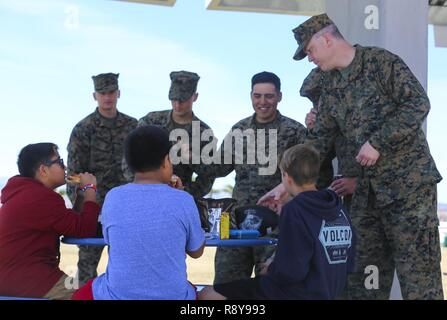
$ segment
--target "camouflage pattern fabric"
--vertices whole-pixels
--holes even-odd
[[[427,184],[421,186],[410,196],[405,199],[400,199],[384,207],[378,208],[374,206],[375,200],[372,192],[369,197],[367,208],[362,210],[353,209],[352,221],[356,227],[358,235],[356,262],[356,272],[348,277],[348,299],[389,299],[390,292],[395,268],[400,282],[403,298],[408,299],[424,300],[431,299],[443,300],[443,295],[440,265],[441,259],[440,244],[438,227],[436,185]],[[365,268],[372,265],[377,266],[379,273],[379,288],[365,289],[366,277],[370,274],[365,274]]]
[[[119,112],[115,119],[109,119],[102,117],[97,108],[96,111],[79,122],[72,131],[68,147],[68,156],[67,175],[83,172],[89,172],[95,175],[97,179],[97,198],[98,204],[102,206],[106,193],[114,187],[127,183],[123,175],[121,168],[121,163],[123,156],[124,144],[124,140],[128,133],[137,126],[137,120]],[[78,265],[80,282],[84,282],[96,274],[96,270],[103,247],[96,247],[80,246],[79,261]],[[71,185],[67,185],[67,193],[73,203],[75,195],[75,188]]]
[[[320,171],[316,186],[318,190],[324,189],[329,187],[333,180],[334,174],[334,170],[333,166],[332,161],[335,157],[335,153],[331,153],[333,154],[328,155],[323,161],[320,166]]]
[[[118,74],[112,73],[103,73],[92,77],[94,84],[94,88],[96,92],[103,93],[111,92],[119,89],[118,84],[119,72]]]
[[[211,175],[211,167],[203,164],[192,164],[190,161],[190,164],[184,164],[182,163],[173,165],[174,174],[180,177],[184,186],[186,191],[196,198],[201,198],[210,192],[215,179],[209,175]],[[183,125],[177,123],[172,119],[171,110],[166,110],[164,111],[160,111],[150,112],[139,120],[138,126],[151,125],[156,125],[161,127],[170,132],[176,129],[183,129],[187,131],[190,137],[189,146],[189,151],[192,155],[192,123]],[[199,122],[200,126],[200,135],[204,130],[211,129],[208,125],[193,114],[193,121]],[[124,161],[123,164],[126,180],[130,181],[134,178],[132,174],[125,163]],[[201,141],[200,151],[208,142]],[[193,181],[193,173],[198,174]]]
[[[259,264],[266,261],[276,250],[276,246],[270,246],[246,247],[237,247],[233,248],[223,247],[217,247],[215,258],[215,276],[213,284],[226,283],[237,280],[250,278],[254,270],[256,276],[261,271]],[[276,230],[275,234],[278,234],[279,230]],[[269,236],[275,236],[274,234]]]
[[[338,174],[344,177],[354,178],[359,176],[361,172],[361,167],[355,159],[356,151],[341,134],[335,137],[332,137],[331,144],[333,144],[328,153],[322,161],[320,169],[320,174],[317,183],[317,188],[320,189],[326,188],[333,182],[334,172],[332,161],[336,157],[338,161]],[[323,72],[318,67],[313,69],[305,79],[300,89],[300,95],[309,99],[317,110],[319,110],[320,101],[320,97],[323,90]],[[347,211],[351,211],[352,194],[346,196],[342,197],[342,202]],[[312,134],[312,129],[308,129],[308,134]],[[316,116],[318,118],[318,112]]]
[[[431,156],[422,126],[430,107],[428,97],[419,82],[399,57],[383,49],[372,47],[364,47],[357,45],[354,59],[348,67],[340,71],[334,70],[324,73],[323,90],[320,100],[320,113],[317,119],[313,133],[308,136],[307,142],[318,148],[323,156],[330,152],[332,137],[341,136],[345,139],[347,151],[343,152],[351,162],[364,143],[368,141],[381,154],[375,166],[361,168],[357,174],[357,187],[352,199],[351,217],[360,239],[374,238],[373,242],[361,240],[357,246],[357,252],[363,252],[365,257],[360,256],[360,260],[372,264],[381,262],[375,257],[376,251],[367,247],[377,240],[383,247],[392,246],[392,260],[401,262],[396,264],[398,274],[405,274],[406,270],[418,270],[417,261],[426,261],[431,253],[427,251],[411,252],[415,256],[403,260],[403,247],[396,244],[398,237],[405,238],[407,234],[420,235],[420,227],[437,224],[436,215],[426,209],[430,207],[420,196],[420,189],[426,187],[434,192],[436,184],[442,179]],[[431,270],[431,280],[423,273],[414,273],[412,277],[402,275],[401,286],[407,288],[427,282],[434,288],[438,288],[440,279],[440,265],[433,259],[434,264]],[[374,224],[374,228],[381,229],[381,233],[361,226],[367,226],[371,208],[378,211],[380,222]],[[348,287],[349,291],[361,291],[363,285],[357,282],[357,287]],[[418,293],[420,298],[432,296],[431,291]],[[403,298],[414,298],[415,294],[410,294],[411,290],[407,290]],[[420,215],[419,223],[414,223],[413,215]],[[384,260],[382,268],[387,269],[387,264]]]
[[[185,71],[170,72],[171,84],[169,94],[169,100],[174,101],[174,100],[183,102],[189,99],[195,93],[197,89],[197,85],[200,78],[196,73]]]
[[[237,199],[237,206],[255,205],[259,198],[281,182],[281,176],[279,168],[273,175],[259,175],[258,169],[261,167],[256,157],[256,163],[252,164],[247,164],[247,147],[244,143],[243,158],[242,164],[236,164],[235,159],[234,144],[233,142],[232,159],[232,164],[224,164],[212,166],[215,177],[222,177],[227,175],[234,170],[236,173],[235,184],[232,198]],[[216,252],[215,261],[215,276],[214,283],[223,283],[238,279],[249,278],[255,265],[266,260],[274,252],[275,246],[268,246],[266,247],[242,248],[226,248],[218,247]],[[262,124],[258,123],[255,119],[255,114],[240,121],[232,127],[232,131],[236,129],[244,130],[249,129],[265,129],[265,139],[266,151],[268,154],[269,138],[268,133],[270,129],[277,129],[277,149],[278,159],[283,152],[292,146],[304,141],[306,134],[306,130],[304,126],[297,122],[291,119],[281,115],[279,111],[276,118],[272,123]],[[231,228],[237,228],[234,214],[231,214]],[[273,232],[278,234],[278,229]],[[220,150],[223,150],[223,142]],[[224,158],[224,152],[222,152],[222,158]],[[256,268],[255,272],[260,271]]]
[[[78,272],[77,276],[79,281],[79,285],[82,286],[90,279],[94,278],[98,276],[97,269],[100,260],[105,246],[99,246],[79,245],[78,258],[78,262],[77,266],[78,268]]]
[[[310,72],[303,81],[303,82],[299,91],[301,96],[308,98],[312,102],[313,106],[318,108],[320,98],[322,90],[323,73],[318,67],[313,69]]]
[[[307,46],[313,35],[322,29],[333,24],[332,20],[325,14],[320,14],[310,18],[294,29],[292,31],[297,42],[299,46],[295,53],[293,57],[294,60],[300,60],[307,56],[305,50]]]
[[[317,189],[327,188],[332,183],[334,172],[332,164],[332,160],[336,157],[338,161],[338,174],[340,174],[344,177],[356,177],[360,175],[361,167],[355,160],[356,150],[347,141],[342,135],[333,136],[331,142],[332,146],[322,161],[320,171],[320,176],[317,185]],[[314,68],[305,79],[300,89],[300,95],[309,99],[317,110],[318,111],[320,107],[320,98],[322,91],[323,72],[318,68]],[[308,129],[309,134],[313,131]],[[347,205],[348,201],[343,204]]]
[[[308,75],[304,80],[302,85],[300,89],[300,95],[307,98],[311,101],[313,106],[318,112],[319,106],[319,102],[322,89],[321,90],[322,71],[319,70],[319,68],[314,68]],[[322,159],[319,178],[317,182],[317,189],[323,189],[329,187],[333,180],[334,172],[332,161],[336,157],[335,150],[332,149],[324,159]],[[311,128],[307,128],[309,135],[312,130]]]

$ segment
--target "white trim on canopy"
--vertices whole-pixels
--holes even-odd
[[[245,12],[268,13],[285,14],[310,16],[326,12],[326,0],[205,0],[205,7],[210,10],[219,10]],[[427,0],[429,3],[428,23],[434,25],[435,41],[436,46],[446,47],[447,39],[447,0]],[[174,6],[177,0],[116,0],[121,1],[170,6]]]
[[[119,1],[134,2],[141,3],[152,4],[168,6],[174,6],[174,5],[176,2],[176,0],[117,0]]]

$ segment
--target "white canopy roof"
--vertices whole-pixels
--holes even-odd
[[[250,12],[273,13],[285,14],[300,15],[310,16],[321,13],[326,11],[326,0],[205,0],[206,9],[213,10],[243,11]],[[429,23],[434,25],[435,38],[435,42],[437,46],[447,47],[447,0],[428,0],[429,4]],[[174,6],[177,0],[117,0],[122,1],[161,5],[170,6]]]

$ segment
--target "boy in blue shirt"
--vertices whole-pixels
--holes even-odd
[[[203,253],[205,241],[204,234],[200,224],[199,214],[192,196],[185,192],[169,186],[173,171],[169,155],[171,145],[168,134],[164,129],[156,126],[144,126],[134,130],[126,137],[124,150],[126,162],[134,174],[134,182],[113,189],[107,194],[102,210],[102,221],[104,240],[109,246],[109,258],[106,272],[85,285],[92,285],[92,298],[96,300],[129,299],[156,299],[187,300],[196,299],[195,287],[187,281],[186,264],[186,253],[193,258],[199,258]],[[79,295],[74,294],[74,298],[86,299],[85,290],[81,289]]]
[[[275,257],[267,262],[261,275],[251,279],[240,280],[224,284],[217,284],[212,287],[206,287],[199,294],[199,299],[335,299],[345,287],[348,270],[348,266],[352,265],[354,256],[353,245],[353,233],[350,220],[341,204],[340,198],[331,190],[317,191],[316,184],[319,174],[319,153],[311,147],[304,145],[297,145],[285,151],[280,163],[283,184],[288,192],[293,198],[282,209],[280,219],[280,231],[278,244]]]

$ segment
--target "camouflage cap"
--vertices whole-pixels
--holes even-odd
[[[301,24],[293,30],[294,36],[299,46],[295,53],[293,57],[294,60],[299,60],[303,59],[307,55],[305,51],[306,48],[313,35],[322,29],[332,24],[334,24],[332,20],[325,14],[321,14],[312,17]]]
[[[177,100],[182,102],[187,100],[195,93],[197,89],[197,85],[200,78],[196,73],[185,71],[176,71],[170,73],[171,82],[171,86],[169,92],[169,100]]]
[[[118,84],[119,72],[118,74],[110,73],[103,73],[92,77],[94,84],[94,88],[96,92],[103,93],[114,91],[119,89]]]
[[[314,68],[304,80],[302,85],[300,89],[300,95],[303,97],[307,97],[313,104],[317,103],[321,94],[321,88],[322,72],[319,68]]]

